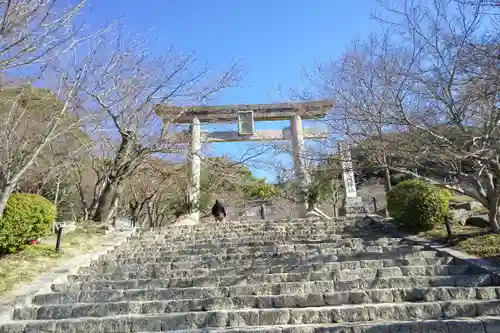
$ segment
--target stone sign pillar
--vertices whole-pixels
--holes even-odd
[[[190,126],[190,151],[188,156],[190,165],[189,170],[189,186],[188,190],[189,214],[189,218],[199,223],[199,206],[200,190],[201,168],[201,125],[199,119],[194,117]]]
[[[343,177],[345,192],[345,196],[343,200],[343,204],[339,215],[347,216],[355,214],[367,213],[363,203],[362,198],[357,195],[355,180],[352,162],[351,153],[349,145],[344,142],[340,142],[338,145],[341,162],[341,166],[343,171]]]
[[[295,115],[290,119],[290,124],[294,170],[299,189],[298,197],[299,205],[298,203],[299,215],[301,217],[305,217],[307,212],[307,192],[309,180],[305,165],[304,154],[304,142],[302,120],[300,116]]]

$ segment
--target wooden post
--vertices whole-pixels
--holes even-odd
[[[448,242],[451,242],[452,240],[452,231],[448,216],[445,216],[444,222],[445,222],[446,231],[447,231]]]
[[[61,225],[57,225],[56,228],[57,235],[55,251],[58,252],[60,252],[61,249],[60,249],[62,237],[63,231],[63,227]]]
[[[260,214],[261,220],[266,220],[266,209],[265,204],[261,204],[259,212]]]
[[[377,208],[377,204],[376,199],[374,196],[373,199],[374,213],[376,214],[378,210]]]

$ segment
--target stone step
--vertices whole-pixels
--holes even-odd
[[[237,233],[233,232],[229,233],[210,233],[190,234],[186,234],[174,237],[170,236],[145,236],[135,237],[133,236],[130,238],[131,242],[140,243],[144,243],[154,241],[159,241],[167,239],[174,243],[191,242],[195,241],[199,239],[203,241],[214,239],[223,240],[221,239],[235,240],[239,238],[261,238],[272,239],[272,237],[276,237],[276,239],[308,237],[314,238],[324,235],[331,237],[340,236],[337,229],[328,228],[326,229],[309,229],[289,231],[290,230],[278,231],[274,230],[270,231],[265,231],[243,232]]]
[[[277,295],[307,293],[345,292],[363,290],[398,288],[402,289],[440,287],[483,287],[498,286],[498,278],[487,274],[465,275],[420,276],[386,277],[344,280],[328,280],[247,284],[225,286],[191,287],[169,287],[162,285],[162,280],[151,281],[149,285],[154,288],[146,289],[124,289],[133,285],[124,286],[120,289],[114,289],[79,292],[63,292],[40,295],[36,297],[36,302],[46,304],[55,300],[76,300],[80,302],[87,302],[104,297],[114,297],[118,295],[126,294],[130,297],[139,300],[149,297],[144,295],[155,295],[161,290],[161,296],[154,296],[163,299],[189,299],[238,296],[247,295]]]
[[[167,234],[163,233],[157,234],[135,234],[128,236],[131,240],[139,242],[143,240],[148,241],[155,240],[159,241],[167,239],[171,240],[176,239],[183,240],[186,238],[194,238],[201,237],[205,239],[216,236],[221,237],[231,238],[254,235],[272,234],[279,235],[299,235],[312,234],[317,235],[323,232],[329,233],[332,237],[341,238],[339,237],[360,238],[351,232],[344,233],[345,228],[341,228],[329,226],[323,226],[316,228],[299,228],[289,229],[285,228],[277,229],[241,230],[234,230],[226,231],[222,230],[206,231],[203,230],[196,233],[189,231],[177,232],[173,234]],[[359,230],[360,235],[364,237],[367,235],[364,231],[372,231],[374,230]],[[379,233],[381,234],[375,234],[374,236],[393,238],[393,237]]]
[[[144,267],[155,267],[155,269],[130,272],[102,274],[85,274],[81,273],[68,276],[68,280],[73,282],[82,281],[113,280],[139,279],[150,278],[154,279],[163,278],[189,278],[213,276],[224,276],[247,275],[262,274],[312,272],[337,269],[340,267],[362,268],[377,267],[400,266],[414,266],[437,265],[454,263],[454,259],[450,257],[441,257],[436,255],[431,257],[415,257],[388,259],[362,260],[348,260],[335,262],[297,265],[292,265],[270,266],[269,265],[249,267],[236,267],[211,269],[205,268],[172,270],[169,268],[164,268],[160,265],[152,266],[141,266]]]
[[[250,226],[243,226],[233,225],[229,227],[222,226],[209,228],[187,229],[182,230],[178,228],[172,227],[165,229],[160,229],[156,232],[146,233],[141,233],[139,232],[132,235],[134,237],[148,237],[152,236],[157,237],[165,236],[170,238],[181,237],[189,235],[201,235],[230,234],[242,234],[256,232],[298,232],[309,231],[332,230],[330,231],[345,229],[345,225],[328,222],[318,222],[311,224],[270,224],[260,223]]]
[[[62,319],[82,317],[104,317],[116,315],[141,314],[152,314],[182,312],[222,310],[277,308],[294,308],[377,304],[381,303],[469,301],[500,300],[500,287],[457,288],[453,287],[441,287],[438,288],[381,289],[361,291],[278,295],[265,295],[259,296],[253,295],[196,299],[163,299],[163,295],[168,295],[168,289],[159,289],[152,292],[142,291],[114,292],[101,295],[97,300],[84,298],[83,302],[62,304],[55,304],[17,308],[14,312],[13,320],[29,320]]]
[[[118,265],[100,266],[96,265],[78,268],[78,274],[117,274],[132,272],[138,272],[155,274],[155,272],[165,272],[179,270],[214,269],[232,269],[234,270],[264,267],[266,268],[280,266],[290,267],[311,264],[321,264],[333,262],[376,259],[411,258],[419,258],[440,257],[441,253],[434,251],[419,251],[405,254],[403,253],[383,253],[363,252],[350,255],[315,255],[294,257],[232,260],[220,260],[180,261],[155,263]]]
[[[488,301],[457,301],[414,303],[386,303],[363,305],[351,305],[299,308],[261,309],[240,309],[231,311],[219,310],[196,312],[167,313],[146,315],[142,314],[122,315],[119,308],[115,310],[115,316],[92,318],[86,317],[75,319],[23,321],[3,325],[0,331],[12,333],[43,332],[125,332],[166,331],[192,329],[210,327],[221,327],[262,326],[296,324],[310,324],[351,323],[387,321],[434,320],[439,319],[468,318],[500,315],[500,300]]]
[[[451,319],[429,320],[409,321],[405,322],[401,321],[390,321],[379,323],[347,323],[337,324],[333,323],[329,324],[306,324],[270,326],[248,326],[233,328],[218,328],[179,330],[175,333],[500,333],[500,318],[496,317],[476,317],[473,319]],[[141,333],[160,333],[160,331],[153,332],[138,332]]]
[[[297,260],[309,257],[324,256],[338,257],[349,256],[358,256],[362,257],[364,254],[369,255],[375,253],[385,255],[393,254],[402,255],[410,255],[422,252],[426,249],[422,246],[368,246],[370,247],[351,248],[332,248],[314,249],[299,251],[292,251],[272,252],[268,251],[248,253],[220,254],[215,254],[209,253],[205,254],[179,255],[171,255],[171,252],[141,252],[142,255],[134,254],[138,256],[117,255],[106,257],[94,262],[91,266],[109,266],[112,264],[116,266],[131,264],[148,263],[158,263],[179,262],[183,261],[198,262],[205,261],[209,262],[218,261],[231,261],[284,259]]]
[[[471,267],[463,265],[430,265],[426,266],[409,266],[360,268],[356,266],[352,269],[340,270],[334,268],[330,270],[323,269],[318,271],[314,271],[308,270],[304,272],[296,273],[282,273],[224,276],[209,276],[190,278],[156,279],[110,280],[54,284],[51,289],[58,292],[75,291],[88,291],[118,289],[146,289],[180,287],[212,287],[248,284],[293,282],[308,281],[342,280],[360,278],[391,276],[427,276],[450,275],[477,274]]]
[[[208,223],[193,225],[179,225],[156,228],[142,229],[137,231],[137,235],[157,235],[161,234],[172,235],[180,234],[189,231],[193,233],[198,232],[204,232],[226,230],[254,229],[257,228],[289,228],[318,227],[322,227],[334,225],[343,226],[353,225],[357,221],[353,220],[336,221],[317,219],[304,219],[282,220],[253,221],[243,222],[230,221],[222,223]]]
[[[267,245],[248,246],[248,244],[241,246],[232,246],[228,243],[220,244],[201,244],[191,247],[184,247],[181,249],[172,247],[167,244],[164,246],[158,246],[158,249],[133,248],[123,247],[107,255],[101,256],[100,261],[109,258],[131,258],[134,256],[140,256],[145,252],[158,252],[162,255],[175,257],[185,255],[190,255],[217,254],[221,255],[244,254],[263,252],[269,252],[276,253],[315,250],[319,251],[334,248],[358,248],[357,244],[351,244],[351,246],[340,246],[338,241],[334,242],[311,243],[293,244],[287,244],[277,245],[274,243]],[[410,243],[398,242],[400,243],[386,244],[386,246],[393,246],[402,245],[410,246]],[[365,244],[360,244],[359,246],[384,246],[384,244],[370,244],[373,242],[368,242]]]
[[[312,258],[321,256],[325,258],[324,260],[341,261],[349,260],[350,257],[359,260],[372,258],[389,259],[395,256],[420,257],[431,257],[437,255],[436,250],[427,250],[421,247],[401,247],[395,248],[369,247],[371,248],[357,249],[350,248],[327,250],[328,249],[321,250],[319,254],[315,251],[293,252],[288,252],[283,254],[277,253],[276,257],[271,257],[267,254],[261,254],[265,257],[260,257],[261,253],[239,254],[232,256],[235,259],[226,259],[229,255],[210,254],[194,255],[190,256],[172,257],[163,254],[165,252],[144,252],[136,253],[133,257],[130,255],[131,260],[136,259],[143,259],[148,258],[154,260],[157,258],[166,258],[165,260],[173,259],[175,263],[193,259],[198,261],[202,260],[211,261],[216,260],[230,262],[228,261],[274,260],[282,260],[288,257],[298,259]],[[121,260],[128,257],[126,255],[116,254],[114,258],[110,258],[109,261],[113,261],[113,259],[117,259]],[[238,259],[240,254],[242,259]]]
[[[239,246],[248,244],[253,245],[262,245],[283,244],[293,242],[330,242],[337,239],[336,234],[332,234],[321,232],[317,234],[310,234],[281,236],[276,234],[258,235],[227,237],[219,237],[215,236],[209,237],[192,238],[183,240],[179,240],[165,239],[164,242],[172,248],[197,246],[200,244],[216,244],[221,243],[232,244],[232,246]],[[149,246],[149,242],[134,242],[131,240],[128,246],[136,247]]]
[[[322,232],[331,236],[346,235],[341,232],[346,229],[328,225],[314,228],[281,228],[245,230],[221,230],[193,232],[189,231],[177,232],[173,234],[157,234],[143,235],[135,234],[130,236],[131,241],[144,241],[168,239],[174,241],[179,242],[183,241],[194,240],[199,237],[202,239],[219,238],[228,238],[232,239],[240,237],[249,237],[270,236],[274,235],[282,237],[289,236],[320,235]],[[348,235],[352,237],[354,235],[350,234]]]
[[[293,245],[304,246],[319,246],[322,244],[329,244],[341,247],[348,247],[374,244],[371,246],[406,244],[411,244],[403,239],[393,239],[379,238],[375,237],[371,240],[363,240],[359,238],[352,238],[328,237],[326,240],[323,234],[322,239],[312,239],[312,238],[296,240],[292,239],[279,239],[275,238],[265,239],[261,237],[249,237],[245,238],[241,237],[227,241],[223,241],[213,238],[206,240],[199,239],[192,242],[179,242],[173,243],[166,239],[160,242],[127,243],[131,248],[152,247],[168,247],[174,250],[180,248],[207,247],[214,247],[214,245],[218,245],[222,247],[234,247],[257,246],[289,246]]]
[[[208,304],[229,304],[235,307],[283,307],[276,305],[287,301],[288,307],[296,306],[300,307],[307,306],[339,305],[346,304],[375,303],[462,300],[486,300],[500,298],[500,287],[496,286],[488,287],[432,287],[359,290],[338,292],[316,293],[253,295],[242,295],[227,297],[217,297],[201,299],[205,301],[211,299],[212,301],[203,303],[203,308],[207,308]],[[39,294],[34,297],[33,304],[37,306],[62,305],[67,305],[79,303],[98,303],[139,301],[143,302],[152,301],[179,301],[179,299],[164,298],[170,295],[168,288],[149,289],[103,290],[96,292],[88,292]],[[185,305],[191,299],[182,299]],[[337,303],[332,304],[333,298],[337,299]],[[307,300],[316,300],[311,305]],[[328,281],[330,285],[334,285],[334,281]],[[195,303],[199,305],[199,298]],[[271,298],[269,302],[264,299]]]
[[[300,225],[292,226],[286,225],[270,227],[264,225],[248,228],[239,228],[235,227],[227,228],[202,229],[196,230],[183,230],[171,228],[167,231],[161,230],[155,233],[135,233],[130,236],[132,239],[141,240],[139,239],[157,238],[159,239],[164,238],[173,239],[177,238],[182,239],[183,237],[198,236],[203,237],[207,235],[213,236],[215,235],[224,236],[239,236],[249,234],[264,234],[268,233],[283,234],[293,234],[316,233],[323,231],[331,233],[341,234],[344,232],[345,235],[353,236],[351,231],[354,226],[341,225],[337,225],[330,223],[323,223],[310,226]]]
[[[199,242],[176,244],[171,244],[168,240],[164,239],[159,241],[151,242],[147,242],[137,245],[137,243],[132,246],[130,242],[126,244],[131,250],[136,249],[140,249],[144,247],[151,248],[157,247],[165,249],[178,250],[179,246],[184,249],[194,250],[198,248],[226,248],[230,249],[235,248],[255,248],[260,247],[266,251],[283,248],[301,250],[325,247],[349,247],[372,246],[381,246],[410,245],[411,243],[398,238],[380,238],[373,240],[367,240],[359,238],[346,238],[335,237],[326,241],[304,241],[300,243],[296,242],[292,243],[280,242],[276,242],[275,240],[265,241],[254,239],[248,242],[243,242],[240,240],[237,242],[219,242],[215,243],[212,239],[206,242]]]
[[[278,245],[274,244],[264,245],[257,245],[231,246],[228,244],[223,244],[220,246],[216,243],[214,244],[202,244],[198,247],[181,247],[164,246],[150,247],[133,247],[131,248],[126,245],[113,251],[107,255],[99,257],[100,259],[113,258],[130,258],[155,255],[156,256],[186,256],[210,254],[226,255],[237,254],[247,254],[263,252],[279,253],[286,252],[297,252],[314,250],[319,251],[333,249],[340,249],[347,251],[350,249],[364,249],[369,247],[360,247],[356,246],[352,247],[341,247],[335,246],[335,243],[307,244],[301,244],[294,249],[295,244],[286,244]],[[401,244],[400,247],[410,247],[410,244]],[[425,248],[422,246],[415,246],[415,250]],[[379,246],[372,246],[371,247],[376,248]]]
[[[165,236],[161,235],[155,236],[154,235],[148,236],[131,236],[130,241],[138,244],[145,243],[156,242],[168,239],[173,243],[191,243],[196,241],[199,239],[203,241],[209,241],[213,239],[221,240],[226,239],[229,241],[233,241],[242,238],[248,239],[253,238],[262,238],[272,240],[274,236],[276,240],[289,239],[314,238],[323,239],[326,237],[333,239],[338,239],[346,236],[353,237],[352,234],[347,235],[337,228],[334,229],[329,228],[325,229],[309,229],[289,231],[266,231],[234,233],[211,233],[189,234],[188,232],[180,236]],[[372,234],[369,240],[383,235]],[[361,236],[369,236],[363,233],[362,232]]]

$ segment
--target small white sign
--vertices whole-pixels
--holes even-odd
[[[343,176],[345,191],[346,198],[357,197],[357,194],[354,174],[353,171],[351,154],[349,146],[344,143],[339,143],[339,152],[341,160],[341,165],[343,172]]]

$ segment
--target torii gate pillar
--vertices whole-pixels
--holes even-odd
[[[305,151],[304,146],[304,141],[302,119],[300,115],[294,115],[290,120],[291,137],[292,145],[292,153],[295,176],[296,176],[298,187],[298,201],[299,217],[305,217],[308,209],[307,203],[307,199],[309,180],[309,176],[306,169],[304,155]]]
[[[190,127],[190,136],[189,161],[189,185],[188,192],[189,214],[189,218],[195,221],[199,221],[199,202],[200,196],[201,174],[201,134],[201,126],[200,121],[196,116],[192,120]]]

